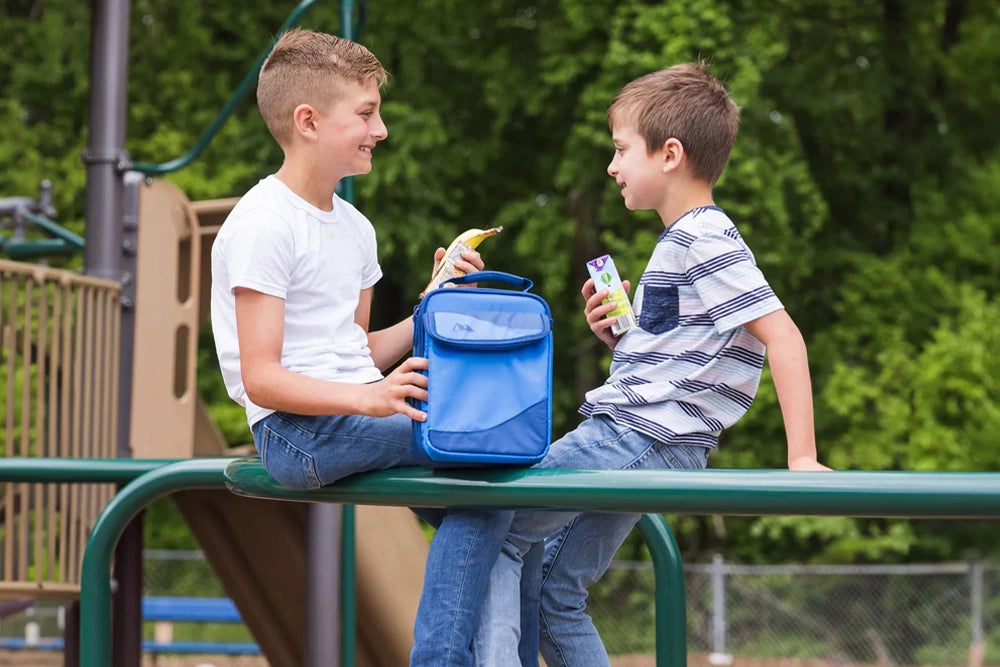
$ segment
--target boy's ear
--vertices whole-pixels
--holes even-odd
[[[317,115],[315,108],[308,104],[299,104],[293,111],[293,127],[296,133],[307,139],[315,138],[316,133]]]
[[[678,139],[671,137],[664,142],[662,153],[662,169],[664,173],[674,170],[683,162],[685,155],[683,144]]]

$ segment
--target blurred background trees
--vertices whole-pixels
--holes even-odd
[[[392,72],[382,98],[390,137],[376,149],[372,174],[356,179],[357,205],[375,222],[386,276],[376,289],[376,326],[405,317],[429,274],[432,252],[468,227],[505,226],[504,234],[481,246],[490,267],[530,276],[552,307],[556,322],[556,436],[574,426],[583,392],[604,380],[610,355],[590,335],[581,317],[585,259],[611,251],[625,277],[637,278],[663,226],[653,213],[628,213],[605,170],[612,151],[606,120],[607,104],[624,83],[641,74],[680,62],[705,59],[742,106],[742,127],[729,167],[716,189],[716,201],[731,214],[810,346],[821,458],[838,469],[995,470],[1000,466],[1000,358],[1000,307],[996,296],[1000,265],[1000,136],[992,124],[1000,108],[1000,10],[987,0],[874,1],[830,0],[695,0],[650,3],[637,0],[428,0],[407,4],[369,0],[361,40]],[[85,183],[80,154],[86,142],[89,53],[88,4],[70,0],[4,0],[0,28],[0,196],[35,195],[42,178],[52,179],[60,222],[83,234]],[[186,152],[210,122],[297,3],[132,0],[128,148],[134,161],[163,162]],[[859,562],[961,557],[969,548],[995,554],[998,541],[971,524],[848,519],[692,517],[673,522],[689,559],[723,547],[736,559]],[[281,159],[249,96],[196,163],[168,177],[195,199],[235,196],[278,167]],[[718,467],[783,467],[785,446],[780,413],[767,375],[749,416],[725,435],[711,465]],[[241,410],[226,399],[206,334],[199,382],[232,442],[249,442]],[[338,2],[331,0],[311,8],[302,25],[339,35]]]

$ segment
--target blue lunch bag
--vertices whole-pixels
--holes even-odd
[[[552,393],[552,319],[548,304],[539,296],[528,293],[533,284],[531,280],[502,272],[482,271],[450,279],[441,284],[500,283],[515,289],[439,287],[427,293],[415,309],[413,355],[428,358],[428,401],[411,401],[429,417],[423,422],[414,421],[412,445],[417,459],[427,467],[449,467],[487,465],[530,465],[542,459],[548,450],[551,436]]]

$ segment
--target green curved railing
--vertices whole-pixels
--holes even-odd
[[[682,570],[674,540],[660,514],[813,515],[889,517],[947,517],[967,519],[1000,517],[1000,473],[870,472],[797,473],[775,470],[626,471],[508,470],[431,471],[418,468],[403,468],[357,475],[316,491],[300,492],[282,488],[265,472],[257,459],[204,458],[173,462],[158,460],[7,459],[0,460],[0,482],[128,482],[102,512],[92,531],[85,554],[81,582],[81,666],[106,667],[110,666],[110,567],[115,544],[132,518],[153,500],[182,489],[227,488],[241,495],[279,500],[432,507],[457,506],[549,507],[648,513],[639,524],[656,566],[656,638],[658,667],[680,667],[686,663],[686,636]]]
[[[80,647],[81,667],[109,667],[111,657],[110,631],[111,613],[110,567],[115,546],[122,532],[136,514],[154,500],[179,490],[221,488],[227,486],[241,495],[308,502],[354,502],[341,500],[338,485],[310,492],[286,492],[263,469],[258,458],[240,460],[207,458],[179,461],[152,469],[125,486],[105,508],[92,530],[83,562],[80,609]],[[658,665],[678,667],[686,663],[686,618],[682,564],[676,543],[662,515],[647,515],[640,520],[639,529],[649,545],[656,573],[656,622]],[[453,501],[447,489],[461,484],[462,477],[413,468],[395,469],[397,480],[411,489],[393,497],[392,502],[369,502],[364,504],[443,507],[466,503]],[[482,504],[476,500],[482,493],[462,493],[455,497],[470,499],[470,504],[525,506],[518,486],[503,473],[495,471],[474,471],[465,478],[480,490],[494,490],[497,483],[515,487],[509,495],[500,493],[500,502],[488,502],[497,495],[490,492]],[[382,472],[350,477],[350,487],[373,485],[364,495],[378,497],[370,492],[382,483]],[[344,667],[352,667],[354,663],[354,636],[345,632],[342,653]],[[445,495],[432,498],[420,488],[439,473],[446,482],[433,486]],[[343,611],[349,627],[353,627],[354,612],[353,605]],[[522,481],[537,476],[540,471],[521,471]],[[610,509],[605,495],[605,501],[593,508]],[[574,471],[561,471],[556,475],[581,475]],[[0,464],[0,482],[3,478],[3,468]],[[527,501],[527,506],[535,506],[534,501]]]
[[[126,484],[145,474],[169,464],[177,462],[176,459],[88,459],[62,458],[0,457],[0,483],[95,483]]]
[[[81,600],[81,633],[87,638],[81,642],[81,665],[110,665],[110,571],[112,555],[121,533],[136,514],[154,500],[175,491],[198,488],[221,488],[230,482],[224,474],[232,458],[183,460],[165,459],[53,459],[8,457],[0,460],[0,483],[110,483],[127,485],[105,510],[91,534],[83,565]],[[675,540],[661,517],[644,517],[640,529],[646,537],[652,551],[664,565],[655,571],[659,600],[661,591],[683,591],[683,574]],[[670,614],[660,613],[657,619],[659,637],[674,633],[673,639],[684,641],[684,597],[664,593],[660,610],[672,607]],[[355,645],[353,632],[346,632],[347,628],[354,626],[353,577],[345,576],[343,603],[346,625],[342,647],[345,667],[354,664]],[[353,513],[345,513],[343,529],[345,536],[353,534],[355,527]],[[353,572],[354,560],[348,548],[344,555],[343,568],[347,575]]]
[[[209,126],[202,134],[194,146],[185,154],[172,160],[158,164],[138,162],[131,165],[131,169],[148,175],[161,175],[181,169],[199,157],[250,90],[254,89],[259,71],[278,37],[287,29],[298,24],[307,11],[320,0],[302,0],[290,14],[278,30],[274,39],[261,54],[253,66],[245,75],[233,93]],[[353,34],[361,34],[366,18],[366,4],[361,1],[358,24],[353,26]],[[350,24],[354,11],[354,2],[342,2],[342,21]]]
[[[226,470],[230,490],[240,495],[287,500],[430,507],[467,506],[549,507],[646,513],[752,515],[825,515],[830,516],[1000,518],[1000,473],[848,471],[809,473],[780,470],[692,470],[624,471],[546,469],[502,469],[430,470],[422,468],[397,468],[352,476],[316,491],[299,491],[283,488],[268,475],[256,457],[234,460]]]

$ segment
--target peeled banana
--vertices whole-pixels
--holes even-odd
[[[438,287],[440,283],[454,277],[464,275],[464,272],[455,268],[455,262],[460,261],[462,251],[474,249],[485,239],[500,233],[504,227],[493,227],[495,228],[483,229],[475,228],[467,230],[454,239],[448,247],[444,256],[430,281],[421,293],[421,297],[427,292]]]

